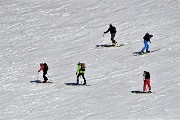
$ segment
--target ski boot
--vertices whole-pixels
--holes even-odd
[[[76,85],[79,85],[79,81],[78,79]]]
[[[48,81],[49,80],[44,80],[43,83],[47,83]]]
[[[117,43],[114,39],[112,42],[112,46],[116,46],[117,44]]]
[[[152,93],[150,89],[147,93]]]
[[[144,54],[144,51],[141,51],[140,53],[141,55]]]
[[[150,53],[149,49],[148,51],[147,49],[146,53]]]

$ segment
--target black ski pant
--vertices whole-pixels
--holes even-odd
[[[43,82],[47,82],[48,78],[46,76],[47,72],[43,72],[43,76],[44,80]]]
[[[84,81],[83,85],[84,84],[86,84],[86,80],[84,76],[84,73],[78,73],[77,78],[77,84],[79,84],[79,78],[81,75]]]
[[[115,43],[115,39],[114,41],[115,35],[117,33],[111,33],[111,39],[112,43]]]

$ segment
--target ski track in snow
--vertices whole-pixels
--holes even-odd
[[[0,0],[0,63],[1,83],[0,92],[0,119],[5,120],[96,120],[147,119],[177,120],[180,119],[179,86],[180,86],[179,77],[180,72],[179,69],[180,59],[179,50],[179,21],[180,5],[178,0],[152,0],[148,1],[136,0],[133,1],[129,0],[124,1],[120,0],[108,1],[90,0],[92,1],[72,0],[37,0],[39,1],[31,0]],[[107,44],[110,43],[110,34],[105,34],[103,38],[103,32],[107,30],[110,22],[117,28],[116,40],[120,43],[126,44],[122,47],[104,48],[96,48],[95,45],[103,43]],[[85,76],[89,86],[70,86],[64,84],[76,82],[76,76],[75,74],[78,61],[86,63],[87,68]],[[133,56],[133,52],[137,52],[141,50],[143,46],[142,36],[148,31],[154,35],[151,41],[150,50],[160,50],[149,54],[140,56]],[[151,94],[132,94],[131,91],[142,90],[143,84],[143,79],[142,75],[144,70],[150,71],[152,90],[156,92]],[[41,72],[38,76],[39,63],[46,62],[49,67],[48,73],[53,84],[30,83],[30,81],[39,80],[43,80]]]

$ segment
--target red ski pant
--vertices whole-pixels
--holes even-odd
[[[146,86],[148,86],[149,90],[151,90],[150,79],[148,79],[144,80],[143,92],[144,91],[146,91]]]

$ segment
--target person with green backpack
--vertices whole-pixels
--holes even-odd
[[[79,84],[79,78],[81,75],[84,81],[83,85],[86,85],[86,80],[84,76],[86,65],[85,67],[85,63],[82,63],[78,62],[77,67],[77,73],[76,71],[77,78],[77,84]]]

